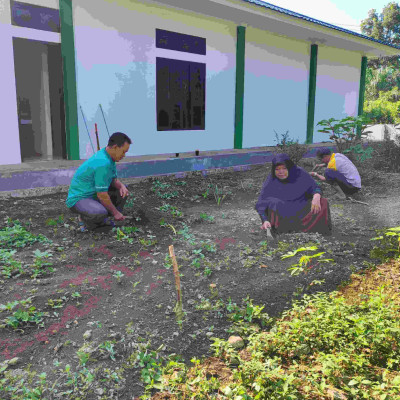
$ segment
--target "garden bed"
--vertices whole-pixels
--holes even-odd
[[[79,232],[76,218],[65,207],[65,193],[28,198],[0,200],[2,267],[0,294],[1,319],[0,340],[0,370],[3,376],[1,398],[41,398],[132,399],[143,394],[152,379],[157,384],[161,359],[181,356],[188,364],[191,358],[209,355],[213,337],[226,338],[233,334],[232,321],[244,311],[261,304],[270,317],[277,317],[302,295],[334,290],[354,272],[371,265],[370,251],[375,243],[369,240],[377,235],[374,229],[400,225],[400,187],[399,175],[372,171],[362,176],[364,186],[361,198],[368,206],[332,198],[332,191],[324,185],[324,194],[329,198],[333,223],[333,236],[299,233],[282,235],[272,242],[260,228],[260,220],[253,207],[268,170],[264,165],[245,171],[216,171],[192,173],[180,178],[172,176],[147,179],[127,185],[132,195],[123,214],[134,217],[125,227],[106,234]],[[168,248],[172,244],[174,248],[181,274],[184,320],[178,324],[174,310],[176,302],[175,281]],[[323,253],[294,268],[304,253],[310,256]],[[281,259],[302,247],[309,249]],[[38,397],[31,395],[35,389]]]

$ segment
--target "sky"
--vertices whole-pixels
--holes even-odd
[[[310,17],[324,21],[356,32],[361,33],[360,26],[361,21],[367,18],[369,9],[376,9],[378,13],[382,13],[383,7],[394,0],[267,0],[268,3],[300,13]]]

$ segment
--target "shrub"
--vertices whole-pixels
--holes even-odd
[[[335,141],[339,153],[342,153],[361,142],[361,138],[359,134],[360,132],[368,133],[365,129],[370,122],[368,118],[364,116],[355,117],[349,116],[339,120],[332,118],[325,120],[321,120],[316,125],[324,128],[317,131],[320,132],[329,134],[329,139]]]
[[[276,149],[273,154],[279,154],[284,153],[288,155],[292,161],[296,164],[300,161],[309,150],[310,148],[308,145],[299,143],[298,139],[294,139],[289,136],[289,131],[286,131],[286,133],[279,136],[277,132],[274,129],[275,135],[275,141],[277,142]]]

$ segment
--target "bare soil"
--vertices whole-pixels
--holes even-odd
[[[333,236],[297,233],[281,235],[273,241],[267,240],[265,232],[260,230],[260,220],[254,208],[262,183],[268,173],[267,166],[257,166],[245,171],[211,171],[206,174],[192,173],[180,178],[174,176],[148,179],[127,185],[134,200],[123,214],[134,217],[130,225],[141,229],[118,239],[116,231],[105,233],[80,232],[76,218],[65,206],[65,193],[26,198],[0,199],[1,228],[5,228],[7,219],[18,220],[34,235],[42,234],[52,240],[52,244],[36,242],[17,250],[13,257],[23,264],[22,272],[15,271],[10,278],[3,277],[0,283],[0,304],[30,298],[36,310],[46,313],[41,326],[29,322],[15,329],[2,322],[0,330],[0,362],[17,357],[18,362],[7,370],[14,370],[17,377],[23,376],[28,365],[38,373],[46,372],[48,381],[60,384],[60,390],[67,390],[69,384],[58,372],[68,364],[74,372],[80,370],[78,352],[86,343],[93,351],[85,367],[104,377],[94,381],[86,393],[86,399],[108,398],[132,399],[143,394],[145,384],[141,380],[141,368],[130,359],[146,344],[149,349],[156,349],[163,344],[162,354],[179,354],[189,363],[191,358],[210,354],[211,337],[227,338],[230,325],[226,308],[214,305],[216,301],[240,303],[248,296],[272,317],[277,317],[303,294],[334,290],[355,271],[366,267],[376,228],[400,226],[400,175],[371,171],[362,175],[364,188],[358,199],[367,202],[368,206],[333,198],[333,191],[324,185],[324,196],[329,199],[333,225]],[[299,258],[281,259],[281,255],[302,246],[315,245],[335,262],[313,266],[300,276],[292,276],[288,270]],[[180,330],[175,318],[176,291],[173,272],[167,257],[170,244],[173,244],[180,269],[185,317]],[[51,252],[52,272],[45,268],[36,278],[32,278],[34,254],[37,249]],[[159,209],[164,203],[177,208],[164,211]],[[63,214],[63,221],[51,226],[51,219],[56,220]],[[4,310],[0,315],[2,320],[13,313]],[[113,343],[111,352],[105,349],[105,342]],[[1,398],[11,398],[0,389]],[[120,378],[109,378],[115,370]],[[83,338],[88,330],[91,337]]]

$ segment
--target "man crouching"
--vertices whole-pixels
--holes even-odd
[[[75,173],[71,182],[66,203],[67,207],[73,212],[79,214],[80,220],[85,224],[87,229],[97,232],[102,232],[111,230],[114,224],[107,217],[111,214],[116,221],[122,221],[126,218],[122,213],[129,192],[125,185],[120,182],[117,178],[116,169],[116,163],[122,160],[129,149],[132,140],[125,134],[121,132],[115,132],[109,139],[107,147],[100,150],[82,164]]]
[[[326,166],[326,168],[323,176],[315,172],[311,172],[310,175],[333,186],[338,193],[335,184],[341,189],[346,198],[350,198],[361,189],[361,179],[358,171],[355,165],[344,155],[340,153],[332,153],[329,148],[322,148],[317,151],[317,157],[324,163],[317,166]]]

